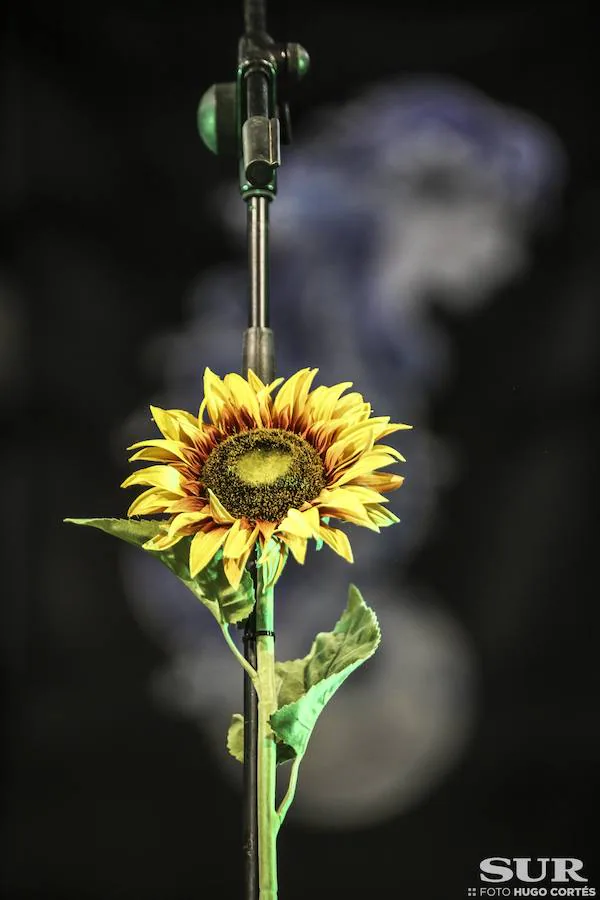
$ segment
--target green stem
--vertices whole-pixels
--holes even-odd
[[[278,827],[280,827],[284,820],[288,810],[292,803],[295,795],[300,764],[302,760],[302,755],[297,755],[293,761],[287,790],[277,811],[278,819]]]
[[[228,624],[222,622],[221,629],[227,644],[233,654],[240,664],[248,674],[255,687],[257,687],[257,672],[245,658],[236,645],[230,634]]]
[[[277,867],[276,842],[279,820],[275,806],[276,784],[276,740],[270,725],[270,717],[277,709],[277,696],[276,692],[274,638],[271,634],[261,634],[261,632],[272,632],[274,625],[274,589],[263,584],[262,567],[258,566],[256,611],[258,695],[258,753],[257,760],[259,892],[259,900],[277,900]]]

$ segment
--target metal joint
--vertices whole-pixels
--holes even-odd
[[[244,122],[242,129],[242,151],[245,177],[252,186],[263,187],[269,184],[273,176],[273,169],[280,165],[280,139],[279,120],[275,118],[268,119],[262,116],[252,116]]]

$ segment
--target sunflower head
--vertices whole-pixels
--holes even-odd
[[[311,389],[317,369],[303,369],[288,379],[265,384],[250,370],[247,380],[233,373],[221,379],[207,368],[204,377],[204,397],[197,417],[183,410],[151,408],[153,417],[163,437],[134,443],[132,459],[154,463],[132,474],[121,486],[145,485],[147,489],[130,505],[128,516],[163,514],[167,517],[159,534],[143,546],[150,550],[164,550],[190,535],[190,571],[193,578],[222,549],[225,571],[232,586],[237,587],[251,551],[257,543],[264,554],[279,554],[278,576],[289,550],[297,561],[303,564],[309,539],[323,542],[352,563],[352,552],[346,533],[328,523],[332,518],[376,530],[399,520],[385,506],[385,493],[401,487],[402,477],[377,470],[404,459],[396,449],[377,443],[391,433],[411,426],[390,423],[389,417],[372,417],[370,405],[357,392],[345,393],[352,383]]]
[[[284,518],[290,508],[298,508],[316,498],[326,483],[323,463],[317,451],[304,439],[293,432],[278,428],[258,428],[229,436],[212,450],[202,469],[201,478],[205,486],[216,494],[227,509],[236,517],[245,516],[250,519],[278,522]]]

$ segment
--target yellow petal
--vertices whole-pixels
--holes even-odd
[[[375,440],[377,441],[391,434],[401,430],[412,430],[413,426],[401,423],[393,423],[385,424],[383,423],[375,427]]]
[[[172,463],[181,460],[169,451],[159,448],[148,447],[140,450],[128,458],[130,462],[138,461]]]
[[[159,533],[142,545],[144,549],[154,551],[160,551],[168,549],[180,541],[183,536],[180,534],[173,534]]]
[[[406,462],[404,456],[398,451],[394,448],[390,446],[378,444],[372,452],[385,453],[389,455],[398,461],[402,462]]]
[[[257,401],[259,405],[261,417],[261,422],[263,423],[263,427],[270,428],[272,425],[272,407],[273,403],[272,399],[265,389],[265,390],[258,393],[257,397]]]
[[[311,386],[318,371],[318,368],[305,370],[306,373],[304,379],[299,379],[298,386],[295,392],[292,410],[292,421],[297,422],[300,418],[305,410]]]
[[[228,532],[226,540],[223,547],[223,557],[236,559],[240,554],[237,552],[236,543],[241,547],[239,541],[241,526],[241,521],[236,518]]]
[[[379,526],[372,522],[368,515],[366,509],[361,515],[354,515],[350,510],[332,509],[323,506],[321,512],[330,519],[337,519],[343,522],[356,525],[378,533],[380,532]]]
[[[323,490],[315,502],[321,507],[321,515],[334,514],[336,510],[350,512],[356,516],[366,518],[364,504],[358,496],[354,493],[341,488],[337,488],[332,490]]]
[[[265,521],[259,520],[257,524],[262,540],[265,544],[269,542],[277,526],[274,522]]]
[[[255,546],[258,539],[260,532],[259,524],[255,524],[251,530],[247,528],[246,530],[248,535],[246,546],[242,553],[242,557],[246,558]]]
[[[361,421],[369,417],[371,410],[371,405],[365,402],[362,394],[358,392],[352,392],[337,400],[335,410],[335,417],[345,419],[349,421]]]
[[[304,538],[310,538],[314,536],[315,529],[319,524],[317,511],[308,511],[311,515],[307,515],[294,508],[290,508],[286,516],[277,528],[277,533],[282,532]]]
[[[273,410],[274,416],[278,418],[283,416],[284,412],[292,413],[293,408],[296,395],[300,392],[305,381],[314,378],[315,370],[314,375],[311,369],[306,368],[300,370],[292,375],[281,387],[274,401]]]
[[[208,511],[188,511],[177,514],[170,523],[168,531],[169,535],[173,535],[178,533],[183,537],[182,530],[206,520],[211,517]]]
[[[285,379],[281,377],[278,377],[268,384],[265,384],[250,368],[248,371],[248,382],[257,395],[264,392],[270,393],[277,387],[282,384]]]
[[[202,435],[202,428],[201,424],[195,416],[185,410],[177,409],[160,410],[151,406],[156,422],[156,416],[159,416],[161,423],[159,426],[165,435],[165,437],[181,442],[182,438],[184,445],[189,445],[199,439]],[[164,432],[169,431],[168,435]]]
[[[304,519],[309,525],[312,531],[312,536],[314,537],[318,531],[320,526],[320,517],[319,510],[314,506],[312,506],[306,510],[302,510],[302,515]]]
[[[371,473],[377,469],[390,464],[394,464],[397,460],[397,453],[396,456],[389,453],[387,448],[375,448],[363,456],[355,463],[350,466],[347,470],[343,471],[334,478],[334,482],[336,486],[341,486],[357,478],[362,475]]]
[[[330,419],[343,392],[352,386],[352,382],[344,382],[330,387],[326,387],[321,395],[319,396],[318,401],[314,408],[314,418],[318,420],[325,420]],[[312,395],[316,394],[316,390]]]
[[[240,564],[239,558],[224,558],[223,563],[224,572],[232,588],[237,589],[242,577],[244,566]]]
[[[244,526],[240,520],[236,520],[230,530],[226,541],[223,548],[223,554],[224,558],[236,559],[245,554],[248,549],[252,547],[256,540],[258,533],[258,527],[250,528]]]
[[[322,523],[319,530],[319,536],[329,547],[349,562],[353,563],[353,555],[349,540],[346,534],[340,530]]]
[[[384,473],[374,472],[361,475],[346,484],[347,487],[361,486],[374,489],[380,492],[389,492],[399,489],[405,480],[403,476],[391,473]]]
[[[189,562],[190,574],[192,578],[194,577],[207,566],[224,542],[230,529],[222,526],[222,528],[216,528],[211,531],[207,532],[200,531],[195,534],[191,542]]]
[[[171,409],[167,411],[169,415],[181,424],[184,423],[198,429],[199,424],[197,417],[188,411],[180,409]]]
[[[335,441],[344,428],[344,424],[333,420],[325,422],[318,421],[310,422],[310,416],[303,414],[301,421],[305,428],[305,435],[312,445],[321,452],[326,452],[327,448]]]
[[[151,487],[138,496],[131,504],[127,512],[127,516],[133,516],[150,515],[168,511],[170,504],[173,500],[178,500],[176,495]]]
[[[225,376],[224,382],[235,402],[236,407],[242,407],[249,411],[257,427],[263,427],[261,413],[256,393],[251,387],[248,382],[237,373],[232,373]]]
[[[151,405],[150,409],[153,419],[165,438],[173,440],[177,440],[179,436],[179,431],[177,421],[172,418],[166,410]]]
[[[198,443],[201,443],[204,436],[202,428],[198,426],[197,421],[194,416],[190,416],[191,421],[186,418],[182,418],[179,422],[179,427],[180,437],[186,439],[186,446],[193,446]],[[180,413],[184,411],[172,411]]]
[[[228,512],[215,494],[210,489],[208,490],[209,498],[209,505],[211,514],[215,522],[221,524],[232,524],[236,521],[235,517]]]
[[[253,548],[253,543],[250,543],[241,556],[235,559],[224,558],[224,570],[229,582],[233,588],[237,588],[240,582],[250,554]]]
[[[257,394],[261,391],[265,389],[266,385],[265,384],[252,369],[248,369],[248,373],[247,378],[249,384],[252,389]]]
[[[230,395],[221,379],[207,367],[204,373],[204,393],[206,408],[210,419],[214,425],[218,423],[225,405],[230,399]]]
[[[136,485],[150,485],[161,488],[177,495],[184,496],[185,492],[183,488],[184,479],[180,472],[171,466],[165,465],[158,465],[144,468],[137,471],[130,475],[120,486],[124,488]]]
[[[385,434],[389,434],[398,429],[394,426],[390,425],[390,416],[380,416],[378,417],[370,417],[366,419],[357,421],[353,423],[349,423],[348,433],[352,433],[354,430],[359,431],[365,428],[369,428],[373,435],[374,442],[379,441]]]
[[[310,392],[307,400],[305,413],[311,421],[316,421],[320,418],[316,413],[319,407],[321,401],[324,396],[327,389],[326,386],[320,385]]]
[[[374,443],[374,434],[368,423],[360,423],[345,433],[334,443],[328,449],[325,456],[325,468],[330,471],[346,466],[363,454],[371,450]]]
[[[209,507],[207,502],[204,498],[196,496],[187,496],[183,498],[178,498],[175,502],[171,504],[170,508],[173,513],[209,511]]]
[[[399,522],[400,520],[395,514],[385,507],[377,505],[367,507],[367,513],[371,521],[379,527],[385,527]]]
[[[130,461],[138,459],[156,459],[156,461],[179,459],[184,462],[189,461],[185,451],[185,445],[178,440],[160,439],[137,442],[126,449],[132,450],[139,448],[144,448],[131,457]],[[160,455],[153,457],[150,455],[153,451]]]
[[[252,388],[256,393],[257,401],[259,405],[263,427],[272,427],[273,400],[271,396],[273,390],[283,383],[284,379],[280,377],[274,380],[266,386],[254,373],[249,370],[248,376],[248,380]]]
[[[366,486],[351,484],[346,484],[343,489],[348,494],[354,495],[362,504],[385,503],[389,501],[380,492]]]
[[[389,421],[389,417],[381,417],[379,418],[370,418],[362,420],[354,421],[347,420],[342,423],[343,429],[340,433],[339,440],[343,440],[354,437],[367,435],[371,432],[375,433],[376,428],[382,424],[387,424]]]
[[[280,548],[279,553],[279,557],[276,569],[274,574],[270,580],[270,585],[276,584],[282,572],[288,557],[288,547],[284,544],[278,541]]]
[[[280,538],[288,547],[297,563],[304,565],[307,549],[307,538],[298,536],[298,535],[286,533],[281,533]]]

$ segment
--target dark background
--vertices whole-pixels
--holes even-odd
[[[147,693],[147,678],[164,651],[141,632],[122,594],[113,542],[60,525],[64,515],[119,514],[124,505],[119,486],[126,469],[112,463],[110,436],[131,409],[145,403],[156,384],[141,375],[135,350],[156,330],[181,321],[181,296],[196,272],[234,254],[206,206],[207,193],[219,178],[235,180],[236,172],[203,149],[195,130],[196,103],[210,83],[232,79],[242,15],[236,3],[158,2],[14,3],[5,10],[2,49],[0,180],[0,286],[9,299],[1,368],[4,592],[2,615],[4,698],[2,842],[3,895],[8,900],[172,900],[240,896],[238,795],[219,775],[198,728],[158,710]],[[311,53],[312,69],[292,110],[297,130],[315,104],[346,99],[364,85],[388,75],[427,72],[456,75],[500,101],[534,112],[557,132],[567,151],[571,173],[560,214],[536,243],[532,270],[484,311],[464,317],[445,314],[458,363],[434,406],[434,429],[460,447],[468,463],[460,480],[443,497],[440,526],[413,564],[415,576],[442,592],[474,643],[480,675],[479,717],[465,757],[425,803],[378,828],[339,833],[286,826],[280,842],[281,892],[284,898],[393,896],[429,900],[462,897],[476,881],[480,858],[490,856],[579,856],[593,886],[596,849],[590,830],[597,813],[599,738],[596,665],[598,626],[594,524],[598,491],[599,243],[595,67],[591,13],[585,3],[367,3],[272,3],[268,29],[278,39],[301,41]]]

